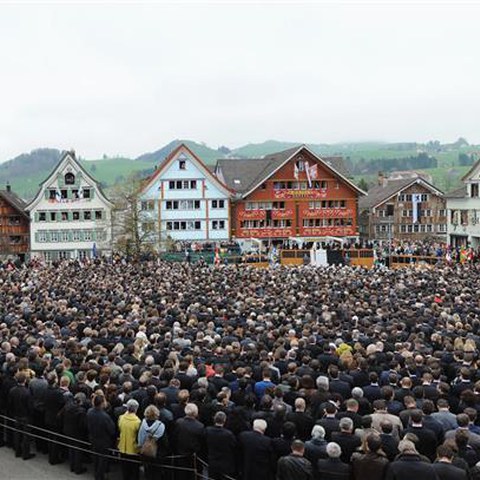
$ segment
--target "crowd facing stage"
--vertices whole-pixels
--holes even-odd
[[[480,375],[477,369],[480,340],[479,267],[478,263],[446,264],[430,270],[355,269],[348,267],[255,269],[247,266],[114,259],[83,262],[72,261],[5,268],[0,271],[0,441],[25,460],[44,453],[52,464],[68,461],[73,472],[81,474],[88,468],[100,480],[120,468],[124,479],[197,478],[258,480],[351,479],[357,480],[410,479],[415,474],[434,480],[480,478]]]

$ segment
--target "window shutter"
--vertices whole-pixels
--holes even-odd
[[[44,196],[46,200],[47,199],[48,201],[49,197],[49,191],[47,188],[44,192]]]
[[[91,199],[95,198],[95,190],[96,189],[92,188],[91,187],[90,196]]]
[[[37,242],[39,242],[39,234],[37,231],[35,234],[35,242],[39,243]]]
[[[34,221],[37,222],[39,221],[39,213],[37,212],[35,212],[34,217]]]

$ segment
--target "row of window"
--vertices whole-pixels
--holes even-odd
[[[78,221],[83,220],[87,221],[94,220],[102,220],[105,216],[105,212],[102,210],[97,210],[93,211],[87,210],[80,211],[62,211],[38,212],[38,221],[42,222]]]
[[[422,210],[424,209],[420,210],[420,216],[425,217],[432,217],[432,211],[433,210],[429,209]],[[402,217],[413,217],[413,210],[402,210]],[[446,216],[446,209],[442,209],[438,211],[438,216],[442,217]]]
[[[50,189],[47,191],[48,199],[60,201],[70,199],[88,199],[93,198],[92,188],[84,188],[78,189]]]
[[[308,182],[304,181],[273,181],[273,190],[302,190],[319,189],[326,190],[328,187],[328,182],[324,180],[316,180],[312,181],[310,186]],[[339,187],[339,182],[335,180],[335,188],[338,189]]]
[[[175,180],[173,181],[169,181],[168,183],[170,191],[171,190],[193,190],[197,189],[197,180]]]
[[[106,230],[77,229],[72,230],[48,231],[40,231],[36,233],[36,238],[37,242],[42,243],[69,242],[90,241],[104,241],[106,238]]]
[[[190,221],[168,221],[164,222],[166,230],[202,230],[202,221],[196,221],[192,220]],[[212,230],[225,230],[226,226],[226,220],[211,220],[211,226]],[[142,222],[142,229],[144,233],[150,233],[155,231],[155,222]]]
[[[398,197],[399,201],[413,202],[412,201],[412,194],[400,194]],[[429,200],[429,194],[420,194],[420,200],[421,202],[425,202]]]
[[[285,208],[285,203],[284,201],[280,201],[270,202],[267,201],[263,202],[246,202],[245,206],[245,210],[284,210]]]
[[[349,218],[312,218],[308,219],[303,219],[303,227],[321,227],[342,226],[353,226],[353,219]]]
[[[287,228],[292,226],[292,221],[288,219],[282,219],[280,220],[246,220],[240,222],[240,227],[243,228],[253,229],[258,228]]]
[[[3,243],[7,243],[11,245],[17,245],[22,243],[22,239],[25,238],[19,235],[9,235],[11,236],[3,237],[3,236],[0,238],[0,242]],[[25,241],[27,241],[26,238]]]
[[[201,208],[201,200],[168,200],[164,203],[167,210],[197,210]],[[147,200],[141,202],[141,211],[151,211],[155,210],[155,200]],[[211,209],[224,209],[226,204],[224,199],[218,199],[216,200],[211,200]]]
[[[399,228],[401,233],[433,233],[435,230],[435,225],[431,224],[403,224],[399,226]],[[377,225],[375,226],[376,233],[386,233],[390,232],[391,225],[387,224]],[[447,224],[437,224],[436,227],[436,233],[443,234],[447,232]]]
[[[346,201],[344,200],[324,200],[320,201],[310,201],[309,204],[309,209],[313,210],[316,209],[338,208],[346,208]]]
[[[66,260],[66,259],[77,258],[81,260],[88,258],[92,258],[93,254],[92,250],[79,250],[76,257],[74,251],[47,251],[43,252],[43,257],[45,261]]]
[[[10,216],[8,217],[0,217],[0,225],[8,225],[13,226],[20,225],[21,223],[21,218],[18,216]]]

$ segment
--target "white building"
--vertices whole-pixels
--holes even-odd
[[[230,197],[232,193],[186,145],[181,144],[168,156],[146,183],[139,195],[140,207],[140,230],[143,235],[148,234],[148,241],[158,251],[163,243],[169,238],[173,240],[211,242],[229,240],[230,222]]]
[[[457,190],[447,195],[447,204],[448,216],[447,231],[449,243],[454,246],[469,246],[476,248],[480,246],[480,161],[477,161],[462,179],[464,185]]]
[[[65,152],[53,171],[41,185],[38,193],[34,199],[26,208],[30,215],[31,253],[32,257],[39,257],[48,261],[67,258],[80,258],[91,257],[95,255],[110,255],[112,248],[112,214],[113,204],[105,197],[98,184],[77,161],[74,152]]]

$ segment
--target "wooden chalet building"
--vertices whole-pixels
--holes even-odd
[[[446,200],[443,193],[424,178],[420,176],[392,180],[379,174],[378,184],[368,191],[368,196],[361,199],[359,220],[361,237],[367,239],[387,240],[391,239],[406,240],[417,240],[434,239],[445,242],[447,231],[447,219]]]
[[[24,201],[12,192],[10,185],[7,185],[5,190],[0,190],[0,257],[4,258],[12,256],[16,256],[22,261],[24,261],[29,250],[30,244],[30,221],[29,216],[25,209],[26,205]]]
[[[276,243],[290,239],[301,241],[322,241],[329,237],[352,238],[358,236],[357,220],[358,202],[360,196],[365,194],[349,179],[342,157],[321,158],[303,145],[282,152],[271,154],[259,159],[221,159],[217,161],[215,172],[218,178],[236,193],[232,203],[231,224],[231,239],[236,240],[249,239],[253,238]]]

